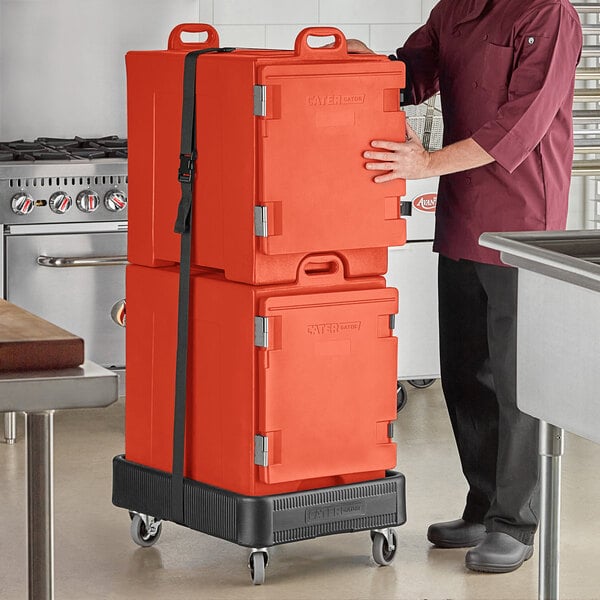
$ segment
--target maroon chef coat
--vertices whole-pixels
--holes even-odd
[[[485,263],[502,264],[496,251],[478,246],[479,235],[487,231],[565,229],[573,153],[572,110],[575,68],[581,53],[582,33],[578,15],[568,0],[441,0],[434,8],[427,23],[410,36],[405,45],[397,51],[398,58],[406,62],[413,85],[412,103],[419,104],[440,90],[444,123],[444,145],[471,137],[497,161],[485,166],[440,177],[434,249],[452,259],[463,258]]]

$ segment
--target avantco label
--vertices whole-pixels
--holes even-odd
[[[437,203],[437,193],[427,193],[419,196],[413,200],[413,204],[414,208],[423,212],[435,212]]]

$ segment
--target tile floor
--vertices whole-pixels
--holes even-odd
[[[246,549],[166,522],[159,543],[145,550],[134,545],[129,536],[129,518],[126,512],[111,505],[111,457],[123,451],[124,400],[107,409],[56,413],[55,420],[55,556],[56,600],[254,599],[259,600],[391,599],[422,600],[535,600],[537,596],[537,554],[516,573],[501,575],[474,574],[463,568],[464,550],[436,550],[424,539],[428,523],[460,516],[465,489],[438,382],[424,391],[409,387],[409,399],[397,422],[398,468],[406,475],[408,522],[398,530],[399,548],[392,567],[377,567],[372,558],[368,532],[340,535],[272,548],[265,586],[251,586]],[[600,600],[600,477],[600,447],[574,436],[568,436],[563,464],[563,484],[561,598],[565,600]],[[26,520],[23,418],[19,419],[19,442],[12,447],[0,443],[0,600],[26,599]]]

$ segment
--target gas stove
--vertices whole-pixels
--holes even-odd
[[[125,268],[127,261],[127,140],[114,136],[94,138],[43,138],[0,142],[0,296],[84,338],[87,358],[108,367],[122,369],[125,363],[124,329],[110,315],[123,315],[122,307],[125,294]]]
[[[41,137],[31,141],[19,140],[0,142],[0,223],[4,225],[46,224],[103,221],[127,221],[127,140],[114,135],[95,138],[74,137],[69,139]]]
[[[40,137],[32,142],[21,140],[6,142],[0,142],[0,162],[41,161],[90,160],[102,158],[127,158],[127,140],[114,136],[109,136],[98,138],[82,138],[77,136],[69,139]]]

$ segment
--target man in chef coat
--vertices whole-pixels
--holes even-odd
[[[364,156],[377,184],[397,178],[415,179],[440,176],[434,248],[439,254],[439,313],[442,386],[469,491],[461,518],[429,526],[428,541],[441,548],[473,547],[466,553],[466,566],[474,571],[507,572],[519,568],[532,554],[538,515],[537,421],[517,409],[515,377],[517,270],[502,265],[498,253],[477,244],[482,232],[529,230],[556,230],[565,229],[573,153],[572,110],[575,70],[581,53],[582,33],[579,18],[568,0],[441,0],[434,8],[427,23],[410,36],[403,48],[397,49],[397,58],[406,62],[410,85],[406,92],[408,103],[417,105],[440,91],[444,123],[444,148],[427,153],[410,128],[405,142],[376,139]],[[349,52],[370,52],[361,42],[349,39]]]

